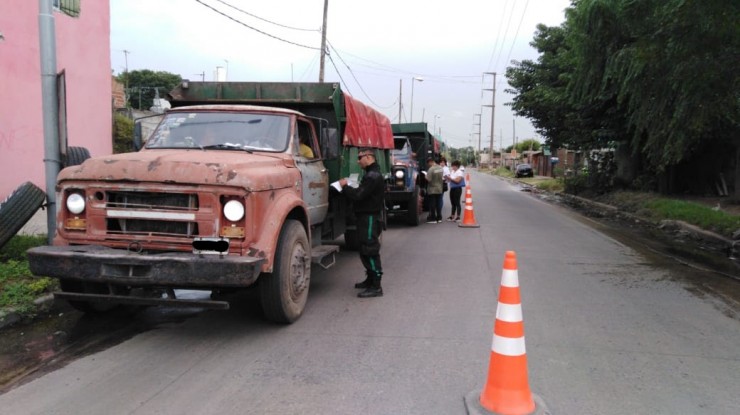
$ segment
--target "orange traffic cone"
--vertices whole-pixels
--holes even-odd
[[[466,176],[466,185],[465,206],[464,210],[463,219],[458,225],[460,227],[465,227],[478,228],[479,226],[475,219],[470,181],[470,177],[469,172]]]
[[[487,381],[480,396],[475,391],[468,395],[465,400],[469,413],[512,415],[541,414],[549,413],[543,402],[531,392],[528,381],[527,364],[521,303],[519,287],[516,254],[512,251],[506,251],[497,309]]]

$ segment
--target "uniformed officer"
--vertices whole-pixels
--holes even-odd
[[[365,288],[357,297],[364,298],[382,296],[381,279],[383,274],[380,256],[380,242],[379,238],[383,228],[384,194],[384,180],[376,160],[374,150],[370,148],[362,148],[358,153],[358,164],[366,171],[358,187],[349,186],[346,178],[340,180],[342,191],[350,200],[354,201],[353,207],[357,222],[357,231],[359,242],[359,252],[362,263],[366,270],[366,279],[362,282],[355,284],[355,288]]]

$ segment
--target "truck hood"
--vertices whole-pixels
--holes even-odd
[[[80,165],[67,168],[60,172],[58,180],[118,182],[155,182],[173,184],[224,185],[240,187],[252,191],[257,191],[288,187],[295,185],[296,175],[300,174],[296,168],[293,174],[286,174],[286,168],[295,168],[293,161],[289,154],[275,153],[266,154],[224,150],[176,149],[158,149],[92,158]]]

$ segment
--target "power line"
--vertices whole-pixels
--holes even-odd
[[[389,106],[382,106],[374,102],[364,89],[350,67],[347,64],[338,52],[328,40],[327,43],[332,50],[336,53],[341,62],[345,65],[359,87],[367,99],[377,107],[384,109],[387,109],[395,106],[398,101],[397,100]]]
[[[331,55],[327,53],[326,56],[328,56],[331,63],[340,79],[342,83],[345,87],[350,96],[354,95],[349,90],[348,84],[344,81]]]
[[[478,78],[480,75],[433,75],[421,73],[417,71],[409,71],[376,62],[345,51],[341,51],[342,54],[347,55],[372,64],[377,66],[375,66],[359,63],[357,65],[381,71],[414,76],[421,76],[425,78],[435,78],[441,79],[452,78]],[[339,53],[339,49],[333,48],[338,53]]]
[[[265,32],[248,25],[245,23],[239,20],[220,11],[209,5],[204,3],[200,0],[194,0],[198,3],[231,20],[250,29],[267,36],[277,40],[297,46],[309,49],[315,50],[319,50],[319,48],[305,45],[297,43],[287,40],[281,38]]]
[[[507,64],[508,63],[512,53],[514,45],[526,13],[529,0],[527,0],[524,7],[520,21],[513,39],[512,42],[510,50],[506,60]]]
[[[514,3],[511,10],[503,38],[501,44],[502,47],[499,49],[495,64],[493,68],[494,72],[498,66],[498,63],[500,59],[506,37],[509,31],[510,24],[512,20],[513,15],[516,4]]]
[[[508,4],[508,0],[504,3],[504,10],[501,14],[501,20],[498,26],[498,31],[495,40],[493,49],[488,64],[489,69],[494,69],[496,68],[491,68],[491,64],[496,53],[496,51],[498,47],[498,42],[500,37],[501,29],[502,28],[505,14],[506,8]],[[503,41],[502,44],[503,46]]]
[[[216,0],[216,1],[247,15],[251,16],[259,20],[281,27],[293,30],[304,31],[317,31],[317,32],[321,30],[321,28],[317,29],[313,29],[301,28],[293,27],[274,22],[251,13],[236,7],[222,0]]]

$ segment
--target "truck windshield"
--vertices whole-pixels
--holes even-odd
[[[403,164],[407,165],[413,160],[413,156],[410,145],[407,140],[401,141],[396,139],[396,148],[391,151],[391,155],[393,164]]]
[[[224,150],[236,150],[282,152],[287,148],[290,129],[290,117],[282,115],[251,113],[221,112],[174,112],[166,115],[147,141],[146,148],[194,148]]]

